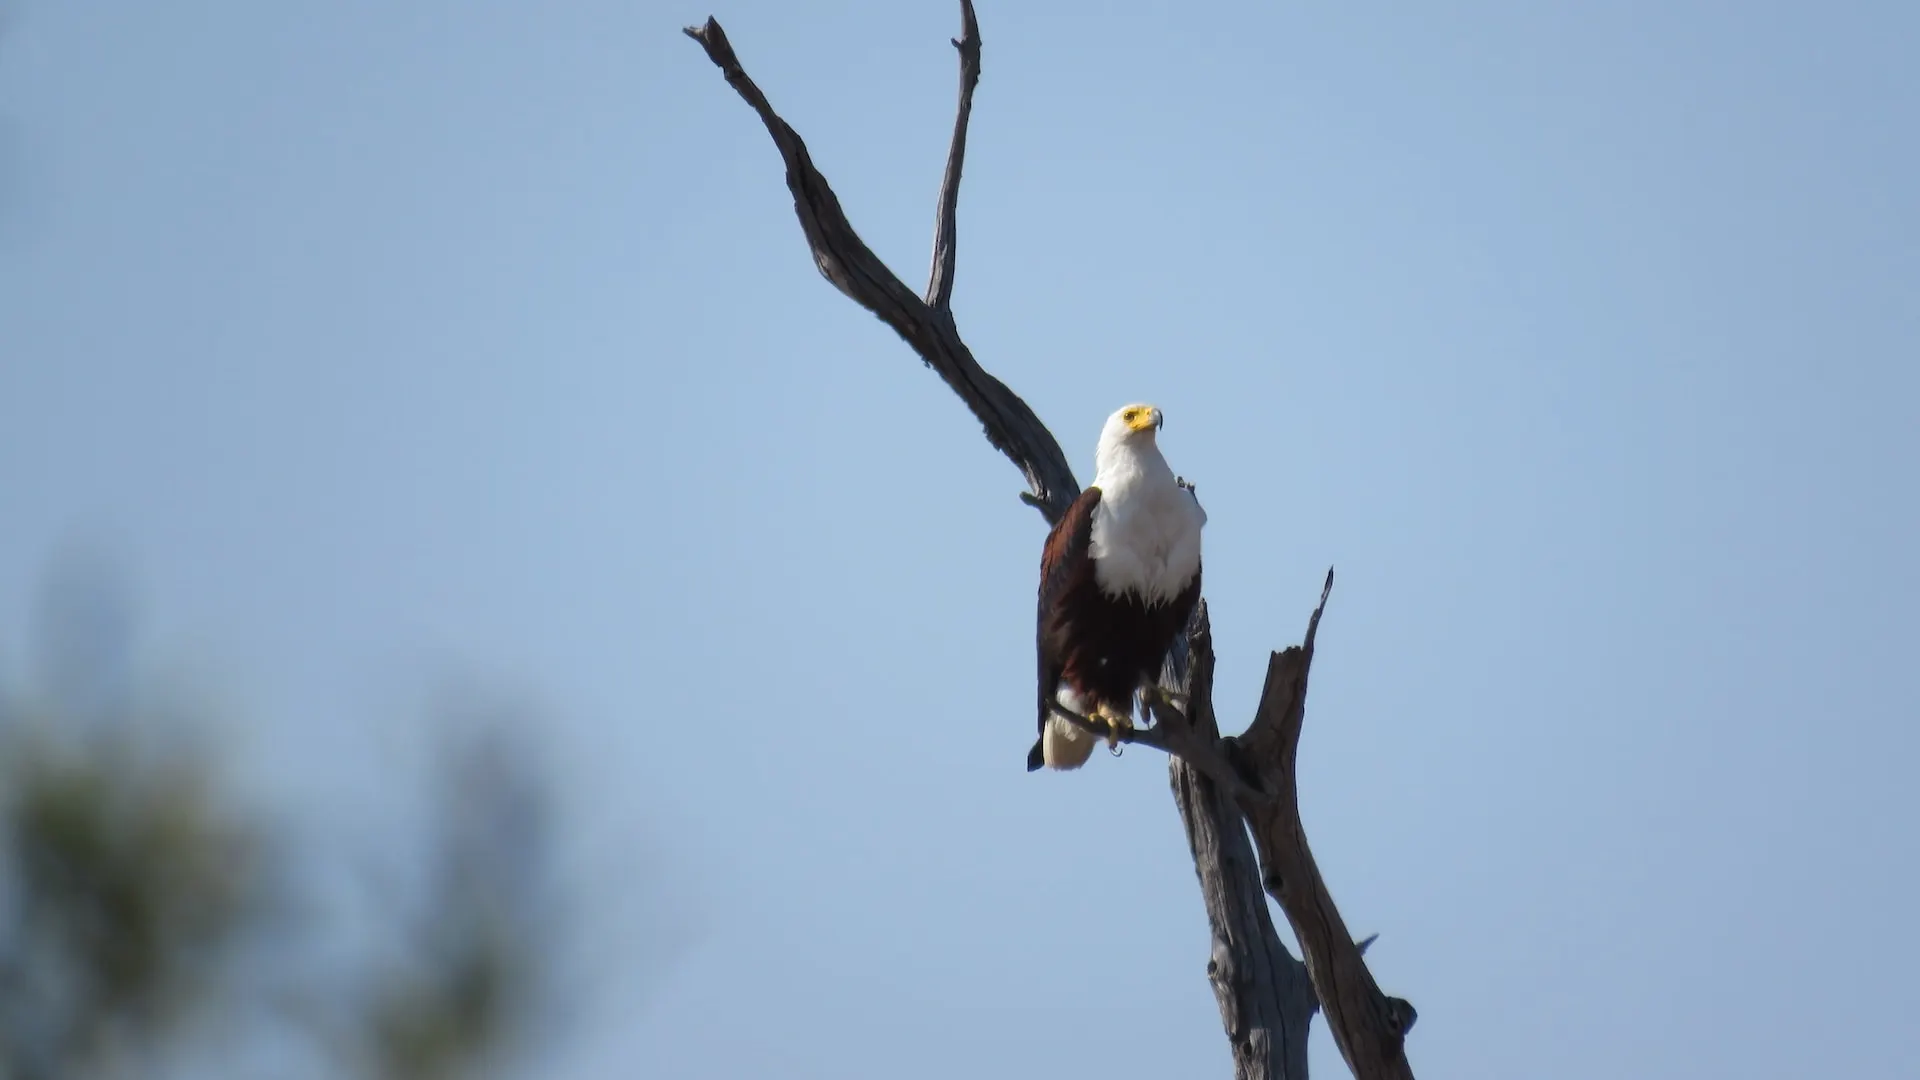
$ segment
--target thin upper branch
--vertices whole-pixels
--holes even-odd
[[[973,96],[981,71],[981,44],[976,16],[971,0],[961,0],[963,27],[961,37],[951,40],[959,54],[961,67],[959,97],[954,128],[941,187],[936,222],[932,269],[925,299],[935,310],[950,311],[957,252],[956,212]]]
[[[931,304],[914,293],[878,258],[854,230],[826,179],[813,163],[802,138],[775,111],[766,96],[746,73],[720,24],[711,17],[702,26],[685,28],[740,96],[756,111],[783,157],[796,212],[821,275],[895,330],[968,406],[983,427],[986,438],[1025,474],[1030,499],[1051,522],[1056,521],[1080,490],[1069,463],[1054,437],[1020,397],[980,366],[959,336],[948,308]],[[951,262],[953,222],[966,121],[972,102],[967,57],[974,54],[973,79],[977,79],[978,33],[968,32],[961,40],[963,89],[948,182],[943,191],[940,236],[946,238],[944,262]],[[936,268],[932,296],[950,296],[951,275]],[[962,11],[972,23],[970,8]]]

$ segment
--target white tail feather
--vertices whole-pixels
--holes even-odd
[[[1042,738],[1043,760],[1048,767],[1058,770],[1076,769],[1087,763],[1099,738],[1060,716],[1050,716]]]

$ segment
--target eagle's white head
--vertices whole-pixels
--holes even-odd
[[[1103,450],[1123,444],[1152,444],[1156,432],[1165,424],[1161,410],[1151,404],[1137,403],[1127,405],[1117,410],[1108,417],[1100,435],[1099,448]]]
[[[1138,474],[1145,465],[1150,472],[1154,463],[1166,467],[1156,444],[1156,434],[1165,422],[1161,410],[1149,404],[1136,403],[1125,406],[1112,413],[1104,424],[1095,451],[1095,485],[1108,489],[1125,474]],[[1102,476],[1109,481],[1102,484]]]
[[[1201,551],[1200,532],[1207,518],[1190,492],[1180,488],[1155,439],[1165,417],[1156,406],[1132,403],[1116,411],[1106,420],[1096,450],[1094,485],[1103,493],[1092,524],[1091,551],[1098,581],[1108,593],[1134,592],[1150,602],[1165,602],[1177,595],[1198,569]]]

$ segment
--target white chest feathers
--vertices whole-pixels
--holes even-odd
[[[1107,595],[1135,594],[1150,603],[1170,602],[1191,580],[1201,561],[1201,533],[1207,517],[1191,493],[1178,486],[1170,469],[1156,452],[1150,458],[1106,463],[1094,482],[1102,491],[1092,520],[1090,548],[1096,581]]]

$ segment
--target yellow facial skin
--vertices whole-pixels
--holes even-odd
[[[1158,429],[1164,424],[1163,414],[1158,408],[1147,404],[1139,404],[1126,407],[1122,413],[1122,420],[1132,431],[1141,432]]]

